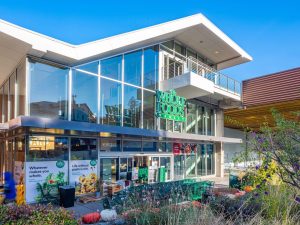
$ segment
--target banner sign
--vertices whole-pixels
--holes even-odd
[[[97,190],[97,184],[98,180],[97,173],[97,161],[95,160],[71,160],[70,163],[70,169],[71,167],[70,176],[70,184],[74,184],[75,186],[75,191],[76,195],[86,194],[96,192]]]
[[[47,201],[56,200],[58,193],[58,185],[64,185],[67,181],[68,165],[68,161],[58,160],[60,161],[50,161],[30,162],[26,162],[26,187],[26,203],[40,202]]]
[[[186,98],[178,96],[177,96],[175,91],[171,89],[170,93],[157,90],[156,93],[156,117],[172,120],[180,122],[184,122],[186,121],[185,112]]]

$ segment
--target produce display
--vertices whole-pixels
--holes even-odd
[[[76,195],[80,195],[90,193],[96,192],[97,190],[97,182],[98,178],[96,173],[90,173],[88,176],[82,175],[79,177],[79,182],[80,183],[76,184],[76,188],[75,191]]]

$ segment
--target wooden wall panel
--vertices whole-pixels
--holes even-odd
[[[254,106],[259,106],[259,105],[275,103],[290,101],[300,99],[300,68],[293,69],[268,75],[264,76],[243,81],[243,89],[242,93],[243,105],[247,107]]]

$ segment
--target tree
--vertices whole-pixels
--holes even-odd
[[[284,118],[281,114],[274,110],[272,110],[272,114],[274,119],[275,125],[274,127],[271,127],[265,122],[258,132],[250,131],[248,134],[247,146],[249,150],[255,153],[260,156],[264,159],[270,161],[274,161],[277,165],[278,169],[276,170],[282,181],[300,190],[300,125],[299,121],[295,120],[289,120]]]

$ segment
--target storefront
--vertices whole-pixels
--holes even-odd
[[[249,60],[247,54],[229,40],[223,41],[224,34],[200,15],[190,17],[143,29],[117,37],[108,38],[90,45],[96,45],[83,50],[87,45],[72,47],[29,31],[7,24],[11,29],[31,35],[35,43],[29,43],[24,49],[39,43],[46,46],[37,50],[30,47],[12,67],[5,69],[7,74],[0,86],[0,173],[0,182],[3,182],[3,171],[13,171],[16,182],[25,185],[26,202],[34,202],[52,198],[60,184],[76,185],[76,195],[83,195],[99,191],[105,195],[105,186],[115,182],[124,186],[135,184],[162,182],[190,178],[206,178],[210,176],[223,176],[223,143],[241,143],[240,139],[224,137],[224,120],[223,109],[240,103],[240,83],[218,72],[217,69],[232,66]],[[223,46],[222,51],[215,50],[211,52],[225,52],[217,56],[204,51],[205,47]],[[13,38],[7,36],[18,47],[28,40],[19,40],[23,35]],[[208,40],[204,41],[195,34],[205,32]],[[211,32],[200,30],[203,24]],[[227,64],[228,57],[235,60]],[[200,26],[195,26],[195,21],[199,21]],[[179,41],[177,34],[183,34]],[[187,29],[179,28],[184,25]],[[46,51],[43,55],[41,49]]]

